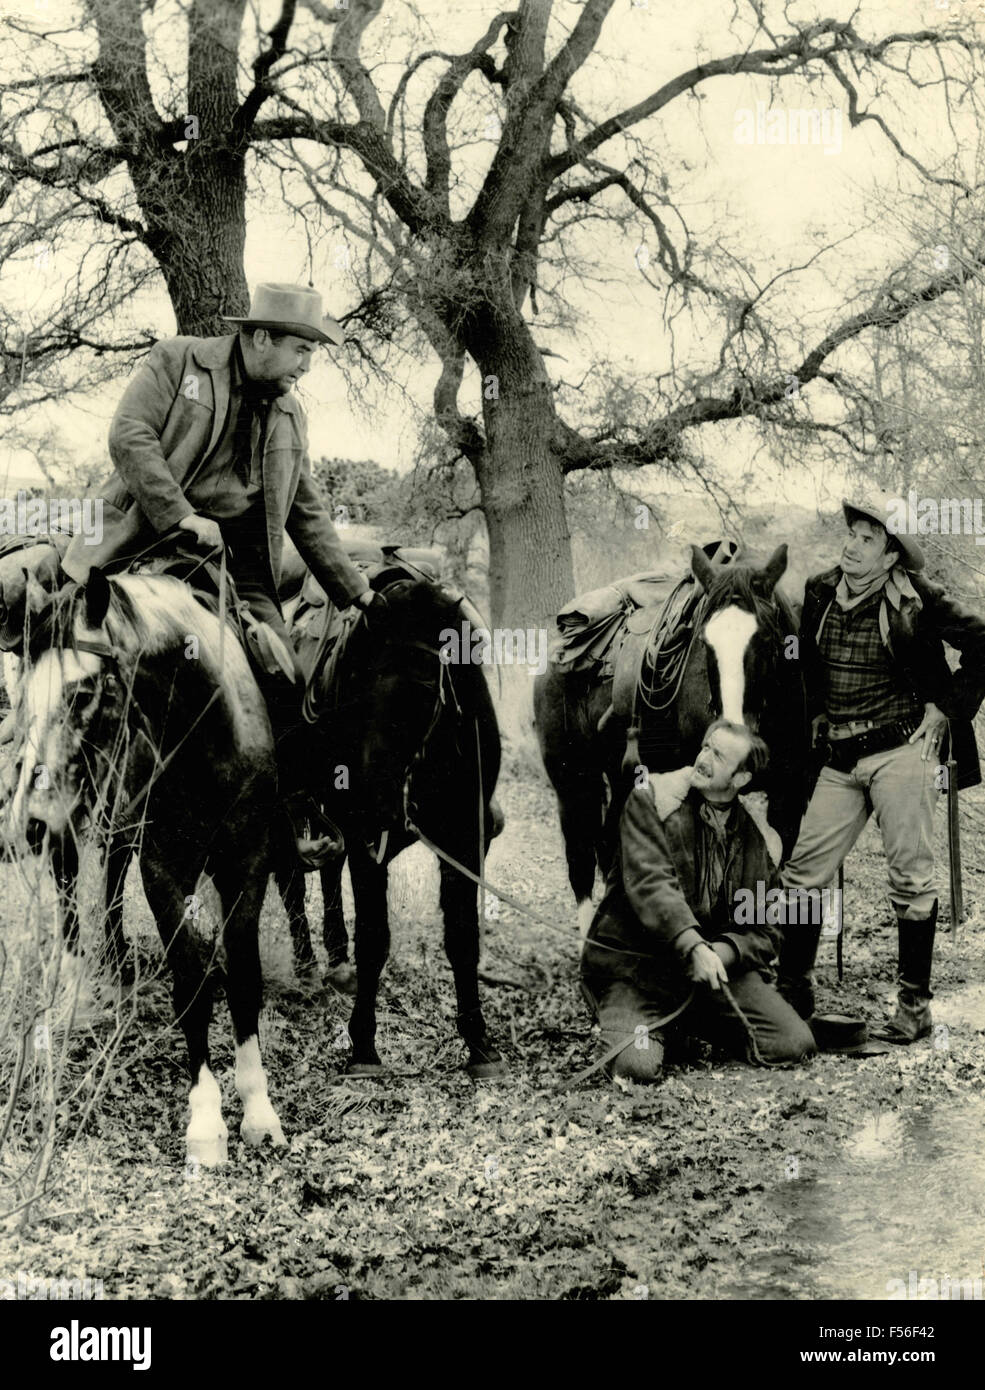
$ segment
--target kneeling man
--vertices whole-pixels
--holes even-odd
[[[746,1056],[749,1035],[720,988],[725,982],[753,1029],[761,1057],[773,1061],[799,1061],[817,1050],[810,1030],[772,985],[780,932],[765,922],[738,926],[749,914],[735,912],[737,902],[762,901],[778,881],[779,839],[765,821],[736,800],[740,791],[765,768],[769,756],[765,743],[747,728],[719,718],[709,726],[694,767],[648,777],[648,785],[631,790],[622,813],[619,850],[608,878],[605,894],[589,930],[582,960],[582,982],[600,1021],[605,1054],[626,1043],[610,1063],[613,1074],[639,1081],[654,1081],[661,1073],[666,1033],[671,1026],[725,1044],[735,1055]]]

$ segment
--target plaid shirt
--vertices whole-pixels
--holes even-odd
[[[879,592],[854,608],[844,612],[833,599],[822,619],[817,639],[826,677],[824,701],[825,712],[830,723],[840,724],[855,720],[872,720],[880,724],[901,720],[923,709],[915,692],[903,686],[880,634],[879,608],[884,596]]]

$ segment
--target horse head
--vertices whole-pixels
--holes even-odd
[[[758,731],[767,702],[776,694],[777,663],[783,658],[783,640],[790,628],[785,607],[774,591],[787,566],[787,544],[780,544],[762,569],[744,563],[725,567],[712,565],[703,551],[692,546],[692,571],[706,593],[701,634],[705,649],[712,707],[724,717]]]
[[[27,655],[15,713],[20,730],[17,781],[9,815],[9,832],[18,835],[32,819],[61,834],[102,800],[113,814],[119,809],[109,801],[145,785],[167,748],[186,743],[189,756],[200,756],[189,741],[192,730],[220,694],[224,697],[216,711],[229,735],[222,747],[228,755],[271,742],[263,702],[244,653],[231,632],[224,643],[218,617],[198,602],[187,585],[171,576],[119,575],[109,579],[95,567],[84,585],[69,584],[52,596],[46,613],[31,626],[25,640]]]
[[[430,579],[391,578],[381,575],[387,606],[383,616],[359,621],[350,636],[328,702],[337,711],[332,717],[350,761],[356,805],[369,839],[384,829],[403,828],[405,789],[446,727],[445,719],[473,708],[474,681],[484,681],[480,671],[470,669],[475,659],[470,634],[476,630],[476,612],[466,599]],[[489,769],[490,786],[499,768]]]
[[[25,668],[18,688],[15,715],[21,734],[16,762],[16,782],[8,816],[8,833],[18,835],[32,821],[48,827],[53,834],[64,834],[72,825],[88,792],[103,786],[109,774],[105,751],[108,731],[119,727],[120,693],[113,652],[103,629],[110,598],[109,583],[97,569],[86,586],[67,585],[50,597],[46,611],[37,613],[25,636]]]

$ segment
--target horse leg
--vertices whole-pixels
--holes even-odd
[[[328,958],[326,981],[343,993],[354,994],[356,986],[356,969],[349,960],[349,942],[345,924],[342,902],[342,874],[344,858],[326,865],[321,871],[320,876],[323,900],[323,939]]]
[[[599,837],[603,821],[604,785],[599,763],[597,723],[602,712],[594,706],[606,699],[606,687],[578,692],[569,688],[568,679],[550,669],[543,677],[537,676],[534,687],[535,724],[545,769],[556,794],[569,881],[577,903],[577,926],[583,941],[594,913],[592,898],[595,881]]]
[[[123,928],[123,895],[127,871],[136,848],[128,835],[121,834],[112,837],[107,854],[106,881],[105,935],[109,960],[120,982],[125,986],[133,985],[135,976],[134,959],[135,953],[129,950]]]
[[[317,968],[306,911],[304,874],[294,865],[279,856],[275,871],[275,880],[285,908],[291,933],[295,973],[299,980],[313,979]]]
[[[356,996],[349,1024],[352,1051],[349,1072],[356,1075],[378,1075],[383,1069],[375,1046],[376,1024],[376,1003],[379,980],[388,955],[390,940],[387,899],[388,870],[385,864],[377,865],[361,843],[350,848],[349,861],[355,904],[355,928]]]
[[[55,882],[59,917],[63,944],[67,952],[73,956],[79,956],[79,921],[77,891],[77,883],[79,871],[79,858],[77,841],[70,828],[64,834],[52,835],[50,842],[50,862]]]
[[[488,1032],[480,1005],[477,975],[480,945],[476,885],[443,860],[440,864],[440,899],[444,922],[444,948],[452,969],[456,993],[458,1030],[468,1049],[467,1071],[475,1078],[496,1079],[506,1075],[501,1056]],[[476,858],[474,845],[456,857],[475,872],[479,865],[468,861]]]
[[[258,1032],[259,1014],[262,1002],[262,979],[259,949],[259,917],[263,902],[266,880],[265,864],[256,863],[244,872],[242,864],[215,870],[213,877],[222,903],[224,923],[223,937],[226,957],[226,991],[236,1039],[235,1085],[244,1107],[240,1133],[243,1139],[251,1145],[259,1145],[268,1135],[276,1147],[286,1145],[280,1122],[269,1098],[266,1075],[261,1060]]]
[[[566,774],[555,782],[569,881],[577,902],[577,921],[580,938],[583,942],[594,913],[592,895],[595,884],[598,845],[602,823],[603,785],[601,775],[594,773]]]
[[[49,860],[55,882],[57,907],[62,939],[62,955],[59,973],[59,983],[52,1016],[56,1027],[72,1028],[93,1023],[104,1011],[104,1005],[97,996],[87,963],[83,957],[79,940],[78,878],[79,870],[79,855],[77,842],[70,827],[65,833],[51,836],[49,847]]]
[[[195,941],[185,921],[187,898],[194,894],[200,865],[183,869],[181,880],[169,867],[165,856],[156,854],[146,843],[141,856],[141,873],[145,895],[157,924],[173,979],[172,997],[176,1016],[186,1040],[192,1086],[189,1097],[190,1117],[186,1132],[187,1158],[209,1168],[226,1162],[228,1132],[222,1117],[220,1090],[211,1070],[208,1046],[208,1030],[212,1012],[212,972],[203,968]]]

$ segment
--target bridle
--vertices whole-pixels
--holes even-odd
[[[155,765],[145,784],[122,809],[114,812],[114,821],[125,823],[140,804],[146,804],[154,785],[161,777],[186,740],[221,694],[218,684],[203,707],[168,754],[162,758],[149,720],[133,696],[132,686],[127,683],[128,703],[139,721],[133,737],[142,738],[150,749]],[[107,693],[116,693],[123,679],[120,667],[127,654],[119,645],[100,639],[74,638],[70,646],[59,649],[59,657],[69,650],[90,654],[110,663],[114,669],[100,671],[94,678],[97,684],[89,702],[98,712]],[[82,756],[80,780],[97,803],[100,795],[89,758]],[[120,719],[118,737],[108,755],[112,765],[117,759],[122,741],[128,742],[131,731],[128,719]],[[80,739],[80,749],[100,746],[90,737],[91,719]],[[73,696],[70,707],[76,703]]]
[[[395,658],[401,651],[423,653],[437,663],[438,671],[431,711],[425,731],[402,771],[401,790],[405,830],[420,838],[420,833],[414,825],[411,812],[417,809],[413,797],[414,777],[424,763],[434,737],[448,711],[452,710],[457,721],[462,721],[464,714],[448,661],[443,660],[439,644],[424,639],[387,632],[383,640],[383,650],[388,658]],[[358,693],[346,698],[340,678],[341,659],[354,632],[362,628],[369,634],[369,624],[361,611],[357,617],[350,619],[340,634],[333,651],[315,664],[313,671],[319,673],[318,687],[331,693],[327,704],[311,698],[315,681],[310,682],[306,694],[305,717],[311,722],[327,709],[336,715],[355,708],[364,702]],[[375,862],[380,865],[385,857],[389,831],[384,831],[377,847],[372,853]],[[368,672],[381,669],[382,662],[367,665]],[[425,575],[424,582],[433,583]]]

